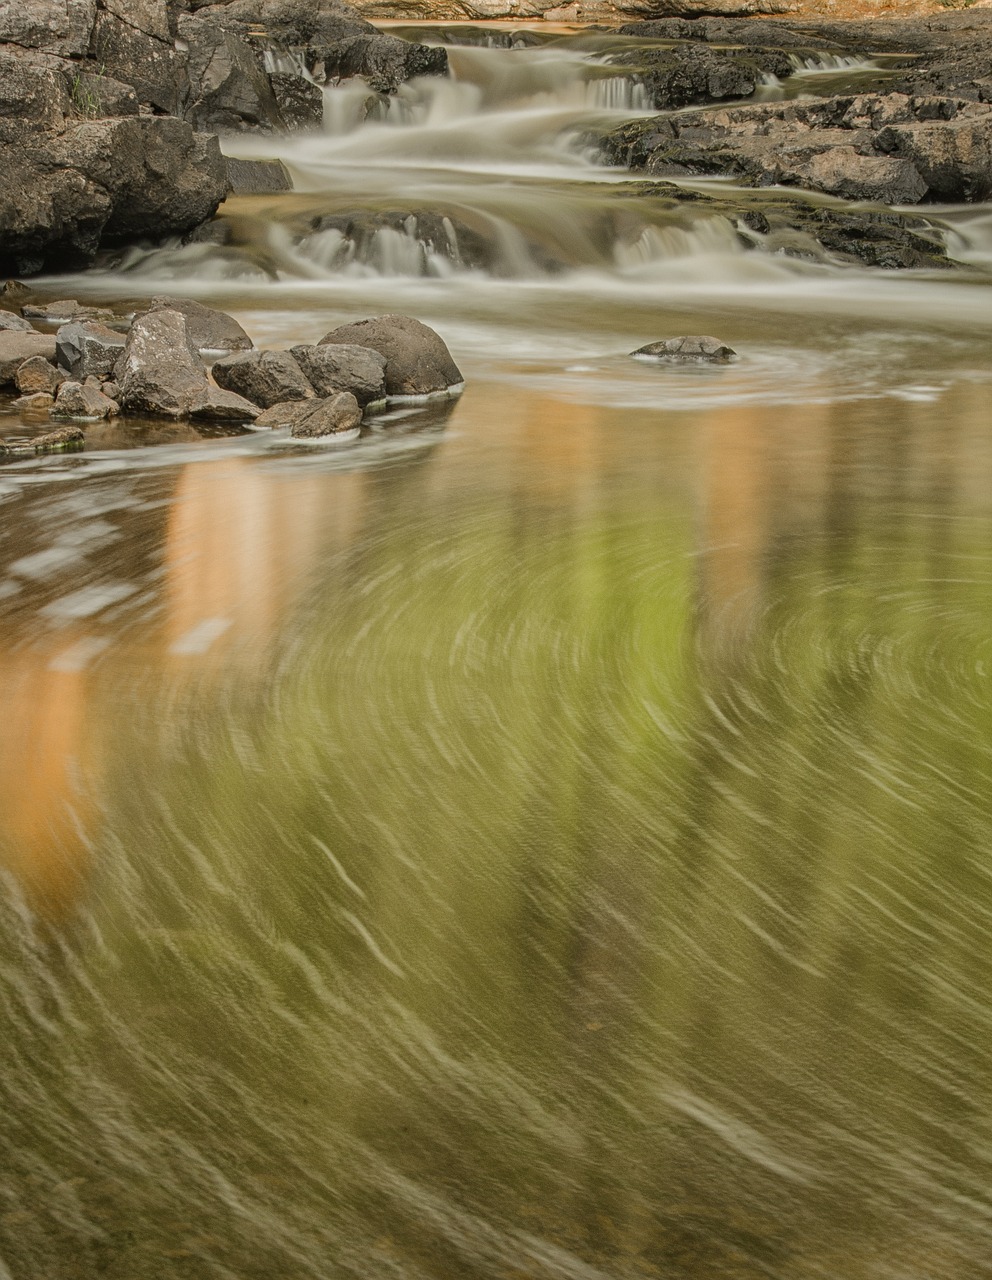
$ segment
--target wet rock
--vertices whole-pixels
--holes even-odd
[[[281,73],[269,73],[269,82],[277,103],[283,126],[288,129],[297,130],[319,128],[323,121],[324,99],[319,86],[301,76]]]
[[[252,194],[269,194],[293,190],[293,184],[289,171],[280,160],[251,160],[227,158],[227,166],[231,194],[237,195]]]
[[[153,297],[147,311],[137,314],[149,314],[156,311],[167,311],[178,312],[185,317],[187,333],[192,344],[198,351],[236,351],[253,349],[253,341],[240,324],[228,314],[190,299],[160,295]]]
[[[136,318],[129,333],[124,353],[115,369],[115,379],[121,387],[121,406],[132,411],[146,412],[174,418],[187,417],[207,394],[209,386],[203,367],[188,332],[186,317],[178,311],[157,310]]]
[[[196,419],[223,421],[252,422],[259,416],[259,408],[243,397],[219,387],[209,385],[198,401],[193,405],[190,416]]]
[[[118,414],[120,410],[118,404],[104,395],[98,387],[74,381],[65,381],[59,387],[52,412],[52,417],[65,418],[77,418],[97,420],[104,419]]]
[[[341,434],[352,431],[361,425],[362,412],[354,396],[346,392],[339,392],[333,396],[315,401],[313,409],[292,424],[291,435],[295,438],[311,439]]]
[[[55,337],[33,332],[9,331],[0,332],[0,386],[13,383],[18,370],[23,363],[33,357],[39,356],[49,361],[55,361]]]
[[[111,373],[125,346],[125,336],[119,332],[95,321],[85,321],[63,325],[56,334],[56,363],[76,379],[84,379],[93,374],[105,378]]]
[[[22,363],[17,369],[14,380],[16,386],[23,396],[30,396],[41,393],[53,395],[66,379],[66,375],[43,356],[35,356]]]
[[[35,304],[25,304],[22,309],[23,315],[51,322],[62,322],[92,320],[104,321],[114,319],[114,312],[108,309],[83,305],[75,300],[58,300],[50,302]]]
[[[220,387],[238,394],[264,409],[285,401],[313,399],[314,390],[298,363],[290,353],[283,351],[254,351],[216,361],[212,368],[213,377]]]
[[[390,314],[339,327],[323,337],[319,345],[354,345],[368,347],[386,358],[384,376],[386,396],[421,396],[446,391],[463,383],[463,377],[440,336],[431,328],[408,316]]]
[[[33,327],[28,321],[17,315],[8,311],[0,310],[0,331],[34,332]]]
[[[660,109],[675,109],[696,103],[750,97],[765,76],[772,74],[785,79],[795,69],[787,54],[780,50],[715,50],[705,46],[682,45],[666,49],[648,47],[616,54],[610,60],[612,65],[636,71],[636,81],[648,87],[654,106]]]
[[[77,426],[66,426],[37,437],[28,442],[24,451],[31,450],[38,452],[69,450],[82,446],[85,440],[85,435],[83,429]]]
[[[292,348],[291,352],[309,382],[320,396],[328,396],[340,391],[350,392],[362,406],[384,398],[386,357],[366,346],[327,344],[314,346],[302,345]]]
[[[447,52],[442,48],[415,44],[390,36],[375,33],[344,40],[320,51],[327,79],[341,79],[359,76],[374,90],[381,93],[394,93],[402,83],[414,77],[446,75],[448,70]]]
[[[259,428],[270,428],[291,427],[311,413],[315,406],[313,400],[299,400],[279,403],[260,413],[256,419],[254,425]]]
[[[269,79],[249,44],[223,21],[203,13],[180,16],[179,33],[189,48],[188,72],[190,79],[192,100],[184,114],[199,130],[230,131],[249,129],[277,130],[285,126]]]
[[[631,353],[635,357],[669,362],[692,363],[724,363],[732,359],[736,354],[734,350],[716,338],[706,335],[693,335],[664,339],[645,345]]]

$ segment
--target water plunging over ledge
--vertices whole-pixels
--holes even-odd
[[[590,128],[646,110],[645,100],[603,60],[613,38],[563,32],[494,49],[484,28],[451,28],[452,81],[411,84],[390,106],[354,85],[327,91],[327,130],[307,138],[228,140],[232,155],[280,154],[297,191],[229,201],[226,241],[135,252],[84,275],[48,282],[53,296],[116,300],[182,292],[232,310],[258,342],[286,347],[363,314],[408,311],[438,328],[468,378],[460,400],[387,409],[350,448],[296,451],[271,432],[213,438],[182,425],[135,421],[90,429],[85,452],[0,466],[0,1276],[21,1280],[368,1280],[372,1277],[567,1280],[980,1280],[991,1252],[989,700],[992,453],[989,430],[989,210],[937,210],[961,273],[887,273],[786,252],[733,217],[594,162]],[[715,332],[741,353],[728,367],[662,368],[627,358],[644,341],[682,332]]]

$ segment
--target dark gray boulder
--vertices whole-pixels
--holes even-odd
[[[318,129],[323,122],[324,104],[323,92],[318,85],[300,75],[272,72],[268,77],[284,127],[291,130]]]
[[[142,315],[157,311],[172,311],[181,313],[185,317],[187,334],[194,348],[199,351],[240,351],[253,349],[253,341],[240,324],[228,314],[191,299],[159,295],[153,298],[147,310],[137,313]]]
[[[228,177],[231,194],[237,195],[248,194],[270,194],[293,190],[293,184],[289,171],[282,161],[242,159],[228,157],[227,162]]]
[[[447,391],[462,384],[464,379],[442,339],[435,331],[412,317],[390,314],[339,327],[323,337],[319,345],[354,345],[368,347],[386,358],[384,377],[386,395],[392,397],[415,397]]]
[[[316,346],[302,345],[292,348],[290,352],[319,396],[328,396],[340,391],[350,392],[362,406],[384,398],[386,359],[382,354],[366,346],[326,344]]]
[[[125,335],[93,320],[64,324],[56,333],[56,360],[58,365],[75,379],[81,379],[91,376],[106,377],[110,375],[125,346]]]
[[[418,76],[445,76],[448,70],[447,52],[442,48],[411,43],[392,36],[376,33],[359,35],[319,49],[326,80],[338,80],[360,75],[376,92],[393,94],[403,82]]]
[[[294,438],[311,439],[344,434],[355,430],[361,425],[362,411],[355,397],[346,392],[339,392],[330,397],[317,400],[312,410],[295,421],[291,429],[291,434]]]
[[[638,358],[680,363],[724,363],[734,358],[737,353],[718,339],[707,335],[693,335],[670,338],[656,341],[641,347],[630,354]]]
[[[234,422],[250,422],[257,418],[259,411],[258,407],[243,397],[221,388],[209,384],[194,403],[191,409],[190,416],[195,419]]]
[[[253,351],[216,361],[212,367],[213,377],[219,386],[243,396],[264,410],[284,401],[313,399],[314,390],[298,363],[288,351]]]
[[[76,381],[67,381],[60,384],[51,413],[54,418],[74,418],[98,420],[114,416],[121,411],[118,404],[104,395],[98,387]]]
[[[209,383],[189,336],[185,316],[178,311],[158,310],[136,318],[129,332],[125,349],[115,371],[115,379],[121,388],[121,408],[175,418],[187,417],[208,393]]]
[[[180,36],[188,46],[188,73],[190,81],[190,100],[183,114],[198,129],[224,132],[248,129],[273,131],[285,126],[269,79],[248,43],[225,22],[203,13],[181,16],[179,23]]]

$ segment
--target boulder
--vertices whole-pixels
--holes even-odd
[[[115,379],[121,387],[121,406],[125,409],[176,418],[188,417],[208,393],[209,383],[189,335],[185,316],[177,311],[157,310],[135,319],[128,336],[124,352],[115,370]]]
[[[293,184],[288,168],[279,160],[258,160],[227,158],[228,179],[231,193],[235,195],[252,194],[270,194],[293,190]]]
[[[668,49],[649,46],[612,55],[609,63],[635,73],[635,79],[649,90],[654,106],[659,109],[675,109],[696,103],[750,97],[766,75],[774,75],[784,79],[793,73],[794,66],[786,52],[777,49],[757,50],[739,50],[713,49],[705,45],[679,45]]]
[[[385,397],[385,379],[386,357],[369,347],[344,344],[326,344],[316,346],[302,345],[292,348],[291,352],[309,382],[320,396],[328,396],[340,391],[351,392],[362,407]]]
[[[314,390],[297,362],[290,353],[283,351],[260,351],[256,350],[223,359],[213,363],[212,374],[218,386],[242,396],[264,409],[285,401],[313,399]]]
[[[188,69],[191,101],[184,112],[198,130],[231,131],[247,129],[277,130],[283,127],[284,123],[268,77],[248,43],[223,21],[204,13],[181,16],[179,20],[180,35],[189,48]]]
[[[338,435],[356,430],[361,424],[362,412],[355,397],[346,392],[340,392],[330,397],[317,400],[312,410],[294,422],[290,434],[295,438],[309,439]]]
[[[239,395],[210,384],[192,408],[190,416],[196,419],[245,422],[255,421],[259,414],[258,407]]]
[[[105,378],[111,373],[125,346],[125,336],[121,333],[95,321],[84,321],[63,325],[56,334],[56,363],[73,377],[80,380],[92,375]]]
[[[40,392],[22,395],[13,401],[13,405],[24,413],[31,415],[47,415],[54,404],[54,395],[50,393]]]
[[[27,442],[27,447],[38,452],[53,451],[76,448],[84,444],[85,438],[83,429],[77,426],[66,426],[37,437]]]
[[[91,320],[107,320],[115,318],[112,310],[82,305],[75,300],[57,300],[38,304],[25,304],[22,309],[23,315],[51,322],[61,322]]]
[[[160,35],[161,28],[146,30],[139,24],[131,20],[132,5],[120,6],[122,13],[112,12],[106,6],[97,13],[90,41],[90,57],[103,74],[132,86],[139,101],[160,112],[176,115],[189,94],[185,54],[177,49],[171,34]],[[165,14],[164,2],[159,12]]]
[[[43,393],[54,394],[67,377],[64,373],[43,356],[34,356],[19,366],[14,377],[15,384],[23,397]]]
[[[99,420],[116,415],[120,410],[118,405],[103,394],[98,387],[75,381],[65,381],[59,387],[52,412],[52,417],[63,418],[77,418]]]
[[[464,379],[440,336],[433,330],[416,319],[404,315],[388,314],[339,327],[323,337],[319,345],[354,345],[367,347],[385,357],[384,383],[387,397],[417,397],[447,391],[462,384]]]
[[[55,337],[33,332],[9,331],[0,332],[0,387],[14,382],[17,371],[23,363],[33,357],[40,356],[49,361],[55,361]]]
[[[87,54],[97,7],[96,0],[11,0],[0,5],[0,43],[8,43],[22,48],[43,50],[48,53],[67,58],[79,58]]]
[[[705,335],[693,335],[664,339],[646,345],[630,353],[635,357],[662,361],[686,363],[725,363],[736,356],[736,352],[718,339]]]
[[[26,320],[12,312],[0,310],[0,331],[34,332],[33,326]]]
[[[323,92],[318,85],[302,76],[273,72],[267,76],[278,107],[283,127],[293,130],[316,129],[322,125],[324,106]]]
[[[259,428],[270,428],[291,427],[311,413],[316,403],[312,400],[298,400],[279,403],[260,413],[253,424]]]
[[[152,298],[149,308],[144,314],[159,310],[177,311],[185,317],[188,337],[198,351],[237,351],[253,349],[253,341],[240,324],[228,314],[190,299],[167,296],[157,296]]]
[[[394,94],[402,83],[417,76],[442,76],[448,73],[447,53],[442,47],[414,44],[389,35],[375,33],[360,35],[320,49],[325,77],[329,80],[359,76],[376,92]]]

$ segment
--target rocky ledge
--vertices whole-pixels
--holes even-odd
[[[19,274],[80,268],[90,262],[99,248],[187,233],[209,219],[229,191],[230,178],[215,133],[242,129],[279,130],[318,125],[322,114],[321,84],[360,75],[376,93],[391,94],[411,76],[447,74],[445,51],[382,34],[350,7],[335,0],[235,0],[207,5],[200,0],[21,0],[0,5],[0,141],[6,160],[0,203],[0,272]]]

